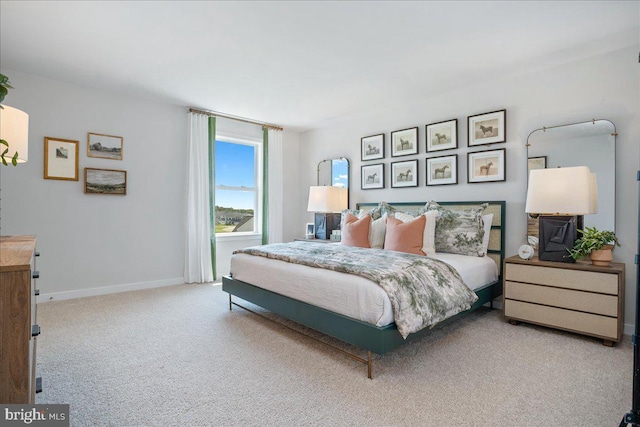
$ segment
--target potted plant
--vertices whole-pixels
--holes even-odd
[[[585,227],[585,230],[577,230],[581,235],[579,239],[575,241],[574,247],[569,250],[570,256],[576,260],[589,256],[591,260],[592,264],[600,266],[608,266],[612,258],[612,251],[615,246],[620,246],[614,232],[612,231],[601,231],[594,227]]]

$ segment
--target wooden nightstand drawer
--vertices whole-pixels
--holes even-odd
[[[546,326],[552,325],[552,326],[570,331],[584,333],[614,340],[618,340],[618,319],[613,317],[609,317],[546,306],[522,302],[518,301],[506,300],[504,310],[507,317],[539,324]]]
[[[550,287],[507,281],[505,288],[505,298],[512,300],[517,300],[523,302],[529,302],[562,308],[608,316],[616,317],[618,313],[618,300],[617,296],[598,294],[567,289],[562,289]]]
[[[508,264],[505,275],[505,280],[518,282],[531,283],[600,293],[614,295],[618,294],[618,275],[591,271],[586,271],[558,268],[540,267],[532,265]]]
[[[524,260],[516,256],[504,259],[504,277],[503,298],[505,318],[515,324],[520,321],[533,323],[602,338],[604,344],[610,346],[622,340],[622,334],[624,307],[624,282],[625,266],[621,263],[612,263],[606,267],[595,266],[585,262],[567,263],[541,261],[536,257],[530,260]]]

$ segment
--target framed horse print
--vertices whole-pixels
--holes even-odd
[[[416,154],[418,153],[418,127],[417,127],[391,132],[391,156],[395,157]]]
[[[468,183],[496,182],[506,180],[506,149],[499,149],[467,153],[468,175]]]
[[[418,187],[418,160],[411,160],[409,161],[391,163],[391,188],[406,187]]]
[[[363,190],[374,189],[380,189],[384,188],[384,164],[374,164],[372,165],[365,165],[361,167],[361,187]]]
[[[457,119],[453,119],[447,121],[426,125],[426,153],[437,151],[453,149],[458,148],[457,137]]]
[[[379,134],[361,138],[361,160],[365,161],[377,159],[382,159],[385,157],[384,148],[384,134]]]
[[[475,146],[506,142],[506,109],[480,114],[468,117],[468,147]]]
[[[457,184],[457,155],[450,155],[446,156],[426,158],[426,169],[427,173],[426,178],[426,185],[429,186],[453,184]]]

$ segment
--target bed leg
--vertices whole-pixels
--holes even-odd
[[[368,351],[368,359],[367,363],[368,367],[368,378],[371,379],[372,379],[372,362],[371,351]]]
[[[229,310],[232,311],[232,297],[230,293],[229,296]]]

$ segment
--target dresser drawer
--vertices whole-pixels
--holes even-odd
[[[511,300],[505,300],[505,316],[509,318],[536,323],[541,325],[554,327],[601,337],[608,338],[615,341],[619,341],[618,334],[618,319],[609,317],[546,306]]]
[[[505,276],[505,280],[516,282],[520,282],[538,284],[562,288],[595,292],[612,295],[618,295],[618,275],[591,271],[586,271],[557,268],[542,267],[517,264],[507,264]]]
[[[509,299],[546,305],[586,312],[608,316],[616,317],[618,313],[618,296],[600,294],[564,289],[507,281],[504,288],[505,298]]]

